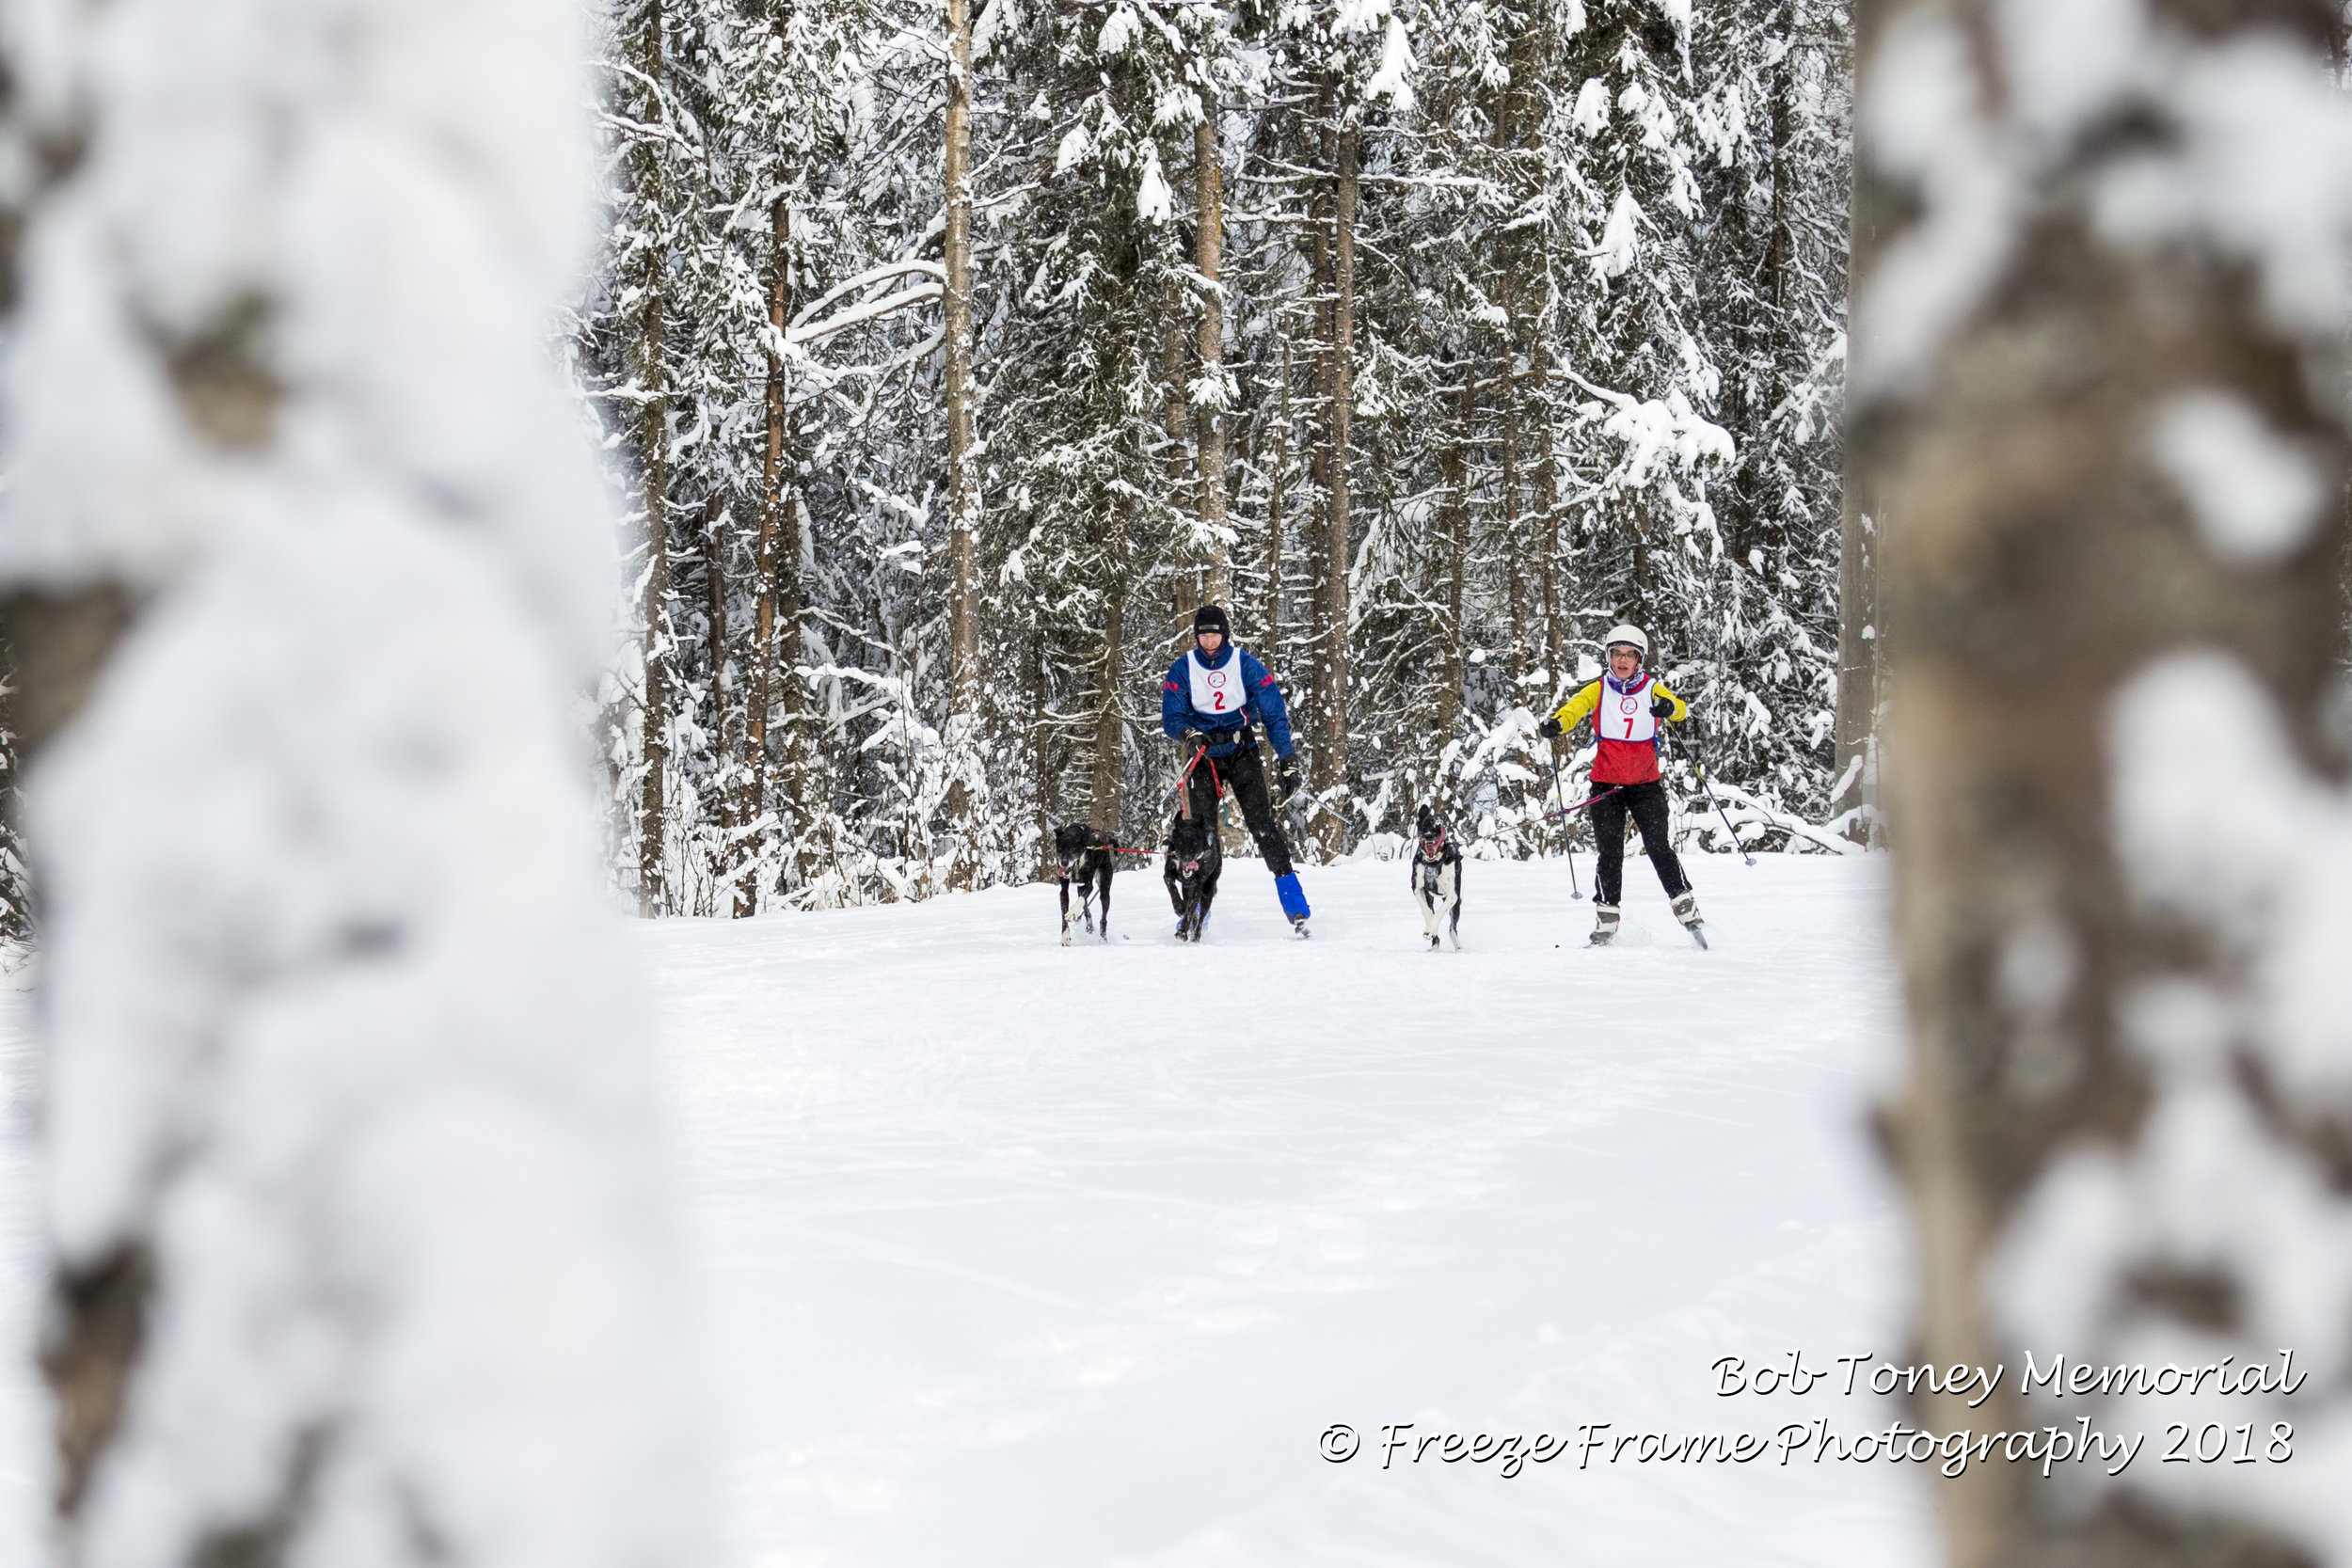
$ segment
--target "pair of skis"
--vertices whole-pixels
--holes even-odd
[[[1687,923],[1684,927],[1700,949],[1708,951],[1710,946],[1703,931],[1703,920]],[[1605,932],[1597,930],[1588,938],[1588,945],[1597,947],[1612,945],[1617,933],[1615,928]]]

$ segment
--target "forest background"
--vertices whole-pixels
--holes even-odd
[[[829,0],[643,0],[612,9],[603,48],[612,221],[598,285],[571,326],[576,378],[634,513],[617,660],[595,705],[616,877],[648,912],[749,913],[1030,879],[1053,824],[1076,818],[1145,845],[1177,762],[1157,728],[1157,686],[1203,599],[1230,605],[1239,639],[1283,679],[1311,783],[1291,821],[1311,858],[1347,854],[1434,800],[1493,855],[1557,851],[1552,752],[1534,724],[1593,669],[1594,639],[1618,620],[1649,627],[1661,674],[1689,697],[1749,842],[1788,843],[1788,821],[1858,810],[1860,762],[1836,746],[1841,404],[1850,166],[1849,21],[1825,0],[1596,0],[1184,4]]]

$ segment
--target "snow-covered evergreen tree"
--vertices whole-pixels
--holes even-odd
[[[1224,584],[1240,635],[1283,677],[1316,788],[1293,828],[1333,854],[1435,798],[1478,816],[1486,853],[1543,853],[1564,832],[1542,818],[1554,758],[1532,730],[1613,620],[1651,623],[1671,676],[1699,698],[1722,774],[1756,797],[1753,818],[1825,805],[1836,446],[1842,254],[1843,12],[1829,0],[1751,0],[1699,15],[1661,0],[1480,0],[1444,7],[988,3],[972,20],[970,277],[977,712],[972,756],[989,802],[966,821],[950,784],[954,585],[943,340],[943,17],[881,3],[668,0],[661,120],[630,112],[626,11],[612,31],[614,230],[584,358],[626,484],[646,494],[642,388],[629,379],[630,273],[657,232],[665,236],[668,594],[651,637],[640,591],[607,704],[619,846],[644,843],[646,702],[662,697],[667,906],[747,912],[770,902],[917,895],[949,882],[1026,878],[1050,824],[1086,815],[1130,841],[1152,832],[1169,758],[1157,737],[1154,680],[1200,597]],[[649,138],[675,166],[656,214],[630,183]],[[1204,188],[1221,272],[1213,293],[1201,270]],[[646,646],[675,667],[666,684],[646,679]]]

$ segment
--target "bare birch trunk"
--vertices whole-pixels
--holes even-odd
[[[973,326],[970,274],[972,21],[970,0],[947,0],[952,55],[947,87],[945,140],[946,233],[945,383],[948,467],[950,610],[949,613],[950,672],[948,742],[952,770],[947,813],[960,847],[950,879],[958,887],[973,886],[978,869],[972,851],[976,836],[976,804],[970,773],[978,764],[980,690],[977,630],[979,497],[974,453],[971,370]]]
[[[1536,381],[1536,427],[1543,444],[1537,470],[1539,511],[1535,534],[1539,556],[1539,579],[1543,609],[1548,688],[1529,694],[1538,714],[1545,713],[1569,676],[1560,608],[1556,460],[1545,388],[1544,347],[1539,341],[1531,345],[1530,365]],[[1549,786],[1556,791],[1559,769],[1566,760],[1566,737],[1554,736],[1548,743],[1554,779]],[[1570,818],[1558,818],[1552,827],[1563,846],[1572,843],[1575,822]],[[1567,804],[1564,800],[1554,801],[1555,806]]]
[[[1202,381],[1221,382],[1223,317],[1221,287],[1221,182],[1216,119],[1218,105],[1212,102],[1196,132],[1197,268],[1208,286],[1199,327],[1198,353]],[[1200,516],[1203,531],[1214,537],[1224,530],[1228,509],[1226,454],[1228,419],[1221,405],[1208,404],[1196,414]],[[1231,558],[1225,546],[1213,544],[1208,562],[1206,592],[1212,601],[1231,607]]]
[[[1334,790],[1344,783],[1349,731],[1347,715],[1350,534],[1349,456],[1354,298],[1354,228],[1358,197],[1358,132],[1351,124],[1339,131],[1334,233],[1334,290],[1330,429],[1329,500],[1325,545],[1327,643],[1324,664],[1323,744],[1317,751],[1318,793]],[[1344,823],[1328,806],[1316,818],[1325,860],[1336,860],[1344,850]]]
[[[1185,484],[1189,436],[1184,377],[1184,346],[1182,333],[1171,324],[1162,336],[1163,427],[1167,437],[1165,478],[1171,509],[1179,507]],[[1193,614],[1200,607],[1201,563],[1193,550],[1184,549],[1174,578],[1174,616],[1173,647],[1180,653],[1191,645]]]
[[[1265,553],[1266,590],[1262,641],[1270,656],[1279,652],[1282,600],[1284,530],[1284,500],[1292,423],[1291,402],[1291,351],[1287,336],[1280,346],[1281,386],[1274,434],[1274,456],[1268,472],[1267,520]]]
[[[1324,418],[1311,465],[1312,486],[1325,497],[1325,517],[1308,523],[1308,555],[1311,565],[1309,707],[1304,722],[1294,721],[1294,731],[1312,746],[1307,760],[1310,782],[1320,791],[1327,775],[1327,746],[1323,719],[1329,687],[1328,665],[1334,641],[1327,541],[1330,480],[1334,467],[1330,420]],[[1333,400],[1336,303],[1330,205],[1327,197],[1319,197],[1313,226],[1315,296],[1315,413],[1327,415]],[[1327,163],[1337,167],[1336,135],[1327,123],[1324,150]],[[1330,88],[1327,83],[1324,113],[1329,113]]]
[[[1125,690],[1123,652],[1128,499],[1122,494],[1104,509],[1111,533],[1104,555],[1109,565],[1104,633],[1101,648],[1089,821],[1104,833],[1116,834],[1120,828],[1124,732],[1122,718]]]
[[[2291,328],[2253,266],[2199,229],[2117,244],[2090,199],[2121,167],[2148,182],[2147,205],[2229,236],[2233,216],[2149,147],[2204,154],[2190,71],[2255,37],[2288,39],[2280,7],[2227,0],[2093,84],[2080,135],[2052,141],[2046,84],[1991,72],[2020,55],[2026,11],[1982,0],[1947,7],[1883,2],[1864,7],[1863,87],[1965,105],[1972,153],[2008,187],[1956,215],[1931,183],[1907,209],[1884,166],[1857,180],[1857,261],[1886,260],[1932,226],[2025,215],[1964,286],[1966,310],[1918,348],[1894,346],[1924,318],[1895,266],[1861,267],[1848,524],[1883,501],[1889,655],[1885,797],[1899,840],[1897,924],[1912,1023],[1909,1079],[1884,1122],[1913,1204],[1920,1271],[1914,1359],[2012,1368],[2001,1398],[1972,1413],[1961,1399],[1919,1400],[1918,1425],[2026,1428],[2077,1412],[2150,1434],[2190,1406],[2022,1401],[2013,1375],[2026,1349],[2102,1363],[2137,1359],[2150,1345],[2205,1345],[2254,1360],[2291,1341],[2275,1298],[2274,1242],[2216,1246],[2214,1226],[2249,1239],[2318,1202],[2297,1270],[2344,1266],[2347,1098],[2337,1076],[2314,1085],[2276,1019],[2342,1003],[2341,969],[2260,957],[2296,944],[2300,922],[2343,919],[2342,881],[2310,863],[2341,814],[2342,751],[2325,717],[2342,663],[2346,439],[2340,299]],[[2160,1463],[2135,1482],[2088,1492],[1996,1463],[1936,1486],[1949,1561],[1960,1564],[2285,1565],[2313,1561],[2264,1489],[2196,1485]],[[2265,461],[2310,486],[2255,547],[2228,522]],[[2340,38],[2331,7],[2296,11],[2311,71],[2297,113],[2348,117],[2324,72]],[[2245,110],[2240,157],[2292,163],[2311,121]],[[2343,1385],[2292,1402],[2233,1400],[2229,1421],[2341,1421]],[[2352,1301],[2332,1285],[2295,1321],[2328,1324],[2312,1359],[2340,1357]],[[2230,458],[2198,477],[2199,420],[2238,431]],[[2098,1220],[2074,1202],[2088,1184],[2101,1192]],[[2341,232],[2317,251],[2336,265]]]
[[[639,901],[641,913],[649,917],[665,912],[665,779],[667,750],[669,651],[664,632],[669,584],[667,496],[668,477],[664,257],[658,244],[644,248],[642,315],[636,350],[636,374],[644,395],[637,420],[647,559],[642,611],[644,618],[643,780],[639,844]],[[662,73],[662,9],[659,0],[651,0],[637,45],[638,66],[649,80],[660,81]],[[660,182],[659,155],[646,141],[634,155],[642,192],[651,198]]]
[[[1507,263],[1501,279],[1502,305],[1506,318],[1501,382],[1503,396],[1502,467],[1502,495],[1499,520],[1502,552],[1506,562],[1506,598],[1509,619],[1507,670],[1514,686],[1527,671],[1526,651],[1529,614],[1519,499],[1517,452],[1520,424],[1521,388],[1515,362],[1516,332],[1512,273]]]
[[[1467,449],[1470,441],[1477,384],[1475,361],[1466,364],[1455,440],[1450,443],[1445,462],[1448,499],[1443,537],[1444,616],[1439,655],[1440,680],[1430,757],[1430,776],[1435,779],[1437,756],[1454,736],[1466,678],[1464,600],[1464,583],[1468,569],[1470,525],[1470,468]]]
[[[783,520],[791,499],[787,465],[788,401],[786,368],[779,348],[790,313],[789,208],[785,197],[778,195],[771,211],[771,274],[768,290],[769,320],[776,341],[767,352],[766,436],[762,465],[762,500],[756,560],[756,608],[745,723],[745,780],[741,821],[748,826],[759,823],[766,809],[769,730],[771,720],[780,579],[784,574]],[[734,914],[739,919],[757,913],[760,841],[756,833],[739,847],[745,861],[736,886]]]
[[[731,721],[725,678],[727,632],[724,531],[725,509],[722,496],[715,491],[706,499],[700,531],[706,574],[707,651],[720,755],[727,755]],[[731,845],[736,816],[733,800],[723,787],[716,792],[723,833]]]
[[[1565,678],[1565,650],[1559,606],[1556,458],[1545,390],[1547,381],[1542,342],[1534,341],[1530,346],[1530,370],[1535,380],[1536,430],[1542,444],[1537,466],[1538,515],[1535,533],[1539,558],[1539,576],[1547,666],[1555,687]]]
[[[1870,465],[1849,460],[1842,487],[1836,698],[1834,723],[1834,780],[1847,781],[1830,805],[1834,814],[1875,804],[1883,632],[1880,626],[1878,540],[1883,515]],[[1850,333],[1860,333],[1866,322],[1854,309],[1866,291],[1878,254],[1880,220],[1888,195],[1865,160],[1857,156],[1851,175],[1848,285]],[[1908,0],[1865,0],[1853,8],[1854,56],[1858,68],[1883,17]],[[1776,104],[1775,147],[1785,135],[1785,113]],[[1775,212],[1774,260],[1783,242],[1782,214]],[[1856,338],[1852,353],[1867,361],[1869,345]],[[1854,837],[1874,836],[1867,821],[1858,824]]]

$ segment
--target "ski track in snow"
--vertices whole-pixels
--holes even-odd
[[[1558,863],[1470,864],[1462,952],[1424,953],[1402,863],[1306,870],[1316,936],[1291,939],[1260,863],[1232,861],[1206,943],[1177,945],[1155,868],[1117,879],[1111,943],[1059,948],[1051,884],[905,906],[634,927],[653,985],[677,1180],[694,1250],[733,1561],[750,1568],[1248,1567],[1301,1564],[1926,1564],[1932,1557],[1920,1467],[1840,1464],[1575,1466],[1575,1451],[1505,1479],[1493,1464],[1380,1463],[1381,1425],[1410,1420],[1414,1433],[1757,1432],[1820,1417],[1852,1433],[1900,1414],[1867,1394],[1715,1398],[1714,1358],[1899,1354],[1904,1263],[1898,1199],[1867,1148],[1861,1117],[1892,1072],[1900,1019],[1883,932],[1883,859],[1694,857],[1713,952],[1698,952],[1673,924],[1645,862],[1629,863],[1626,932],[1610,951],[1582,946],[1591,917]],[[0,1161],[0,1333],[26,1346],[34,1292],[30,999],[0,995],[0,1064],[11,1095]],[[21,1352],[0,1365],[0,1563],[31,1560],[45,1481],[35,1374]],[[1350,1464],[1320,1459],[1318,1434],[1343,1420],[1364,1439]]]

